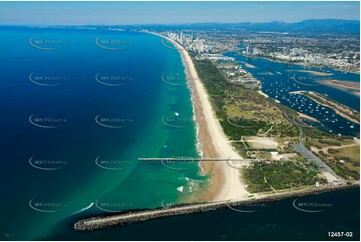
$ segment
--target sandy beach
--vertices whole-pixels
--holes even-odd
[[[119,225],[123,225],[131,223],[165,217],[188,214],[204,212],[224,207],[232,208],[232,206],[236,206],[241,204],[246,205],[258,204],[268,202],[276,201],[292,197],[300,197],[312,194],[318,194],[331,191],[343,190],[348,188],[359,187],[358,183],[346,186],[330,187],[326,187],[322,189],[315,187],[302,190],[296,190],[291,193],[277,193],[259,198],[248,199],[245,201],[221,201],[208,203],[194,204],[188,204],[181,206],[176,206],[165,209],[164,208],[132,212],[96,217],[91,217],[77,221],[73,226],[74,230],[81,231],[103,229]]]
[[[298,112],[297,113],[299,118],[302,118],[310,120],[314,122],[320,123],[318,120],[308,115]]]
[[[199,125],[199,133],[198,133],[202,148],[203,157],[212,158],[227,158],[240,159],[242,158],[234,149],[230,143],[214,113],[207,93],[197,73],[192,60],[187,51],[180,45],[171,39],[157,34],[155,34],[170,41],[177,48],[181,55],[183,63],[185,67],[188,81],[191,89],[192,97],[196,119],[196,121]],[[205,174],[212,173],[212,182],[206,198],[207,201],[238,200],[248,199],[246,198],[251,194],[245,190],[245,184],[241,181],[240,170],[232,167],[223,161],[217,161],[213,162],[202,162],[201,165]]]
[[[300,72],[309,73],[316,76],[330,76],[334,75],[332,73],[328,73],[319,71],[305,70],[297,70],[297,72]],[[286,70],[289,71],[296,71],[294,70]]]
[[[360,83],[358,82],[345,81],[335,80],[328,80],[321,83],[341,90],[348,91],[353,94],[359,96],[360,96]]]
[[[74,229],[80,231],[87,230],[102,229],[108,227],[158,218],[193,213],[204,212],[224,207],[230,207],[239,204],[252,204],[275,201],[291,197],[299,197],[311,194],[316,194],[331,191],[341,190],[353,187],[359,187],[358,181],[336,186],[329,184],[320,187],[314,186],[309,186],[280,190],[273,192],[264,192],[256,194],[251,194],[247,192],[240,176],[240,170],[229,165],[225,162],[217,161],[219,162],[203,162],[201,172],[213,174],[210,189],[207,193],[209,197],[201,201],[197,204],[191,203],[174,206],[167,208],[159,208],[148,210],[130,211],[126,213],[120,213],[109,214],[98,217],[91,217],[77,221],[74,225]],[[241,159],[240,155],[234,150],[224,132],[213,111],[208,94],[197,73],[192,60],[187,51],[177,43],[170,39],[166,38],[168,41],[173,43],[181,54],[187,75],[187,79],[190,87],[196,120],[199,125],[199,129],[198,133],[202,146],[203,157],[212,158],[226,158]],[[151,33],[164,38],[166,37],[153,33]],[[257,136],[252,139],[259,139]]]
[[[252,68],[253,69],[257,67],[248,63],[245,63],[245,66],[249,68]]]

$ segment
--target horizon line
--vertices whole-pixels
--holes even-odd
[[[65,26],[69,27],[74,26],[132,26],[153,25],[165,26],[186,25],[209,24],[216,24],[220,25],[225,24],[223,25],[232,24],[242,24],[246,23],[255,24],[279,23],[291,24],[305,22],[303,21],[315,20],[313,21],[322,20],[329,20],[348,21],[352,21],[359,22],[360,24],[360,20],[344,19],[322,18],[318,19],[313,18],[309,19],[306,19],[294,22],[289,22],[281,20],[274,20],[266,22],[254,22],[250,21],[238,22],[201,22],[179,23],[145,23],[123,24],[4,24],[0,23],[0,26],[18,26],[24,27],[51,26]]]

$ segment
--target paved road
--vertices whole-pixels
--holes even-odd
[[[300,133],[299,138],[299,144],[294,144],[293,147],[296,152],[300,154],[306,159],[311,162],[319,168],[319,169],[325,176],[330,183],[335,182],[343,182],[344,180],[335,174],[333,170],[326,164],[320,159],[305,147],[303,143],[303,128],[296,122],[289,117],[285,110],[281,107],[280,108],[283,112],[285,117],[292,123],[296,125],[299,129]]]

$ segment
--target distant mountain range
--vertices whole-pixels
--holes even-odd
[[[294,23],[288,23],[281,21],[274,21],[266,23],[254,23],[250,22],[236,23],[205,23],[183,24],[163,24],[123,25],[109,25],[65,26],[68,27],[102,27],[107,28],[107,27],[127,29],[152,29],[160,31],[165,30],[177,30],[184,29],[182,30],[193,29],[216,29],[220,30],[225,29],[240,29],[248,31],[280,32],[314,34],[347,34],[360,35],[360,21],[358,20],[321,19],[309,19]],[[28,26],[0,26],[0,28],[13,28],[15,27],[20,28]]]
[[[201,23],[193,24],[171,25],[171,28],[181,28],[204,29],[220,29],[224,28],[231,29],[242,29],[252,31],[259,31],[282,32],[299,33],[320,34],[330,34],[334,33],[341,34],[360,34],[360,21],[356,20],[321,19],[319,20],[314,19],[310,19],[295,23],[288,23],[281,21],[276,21],[265,23],[253,23],[249,22],[237,23]],[[170,26],[160,25],[155,26],[159,28],[167,27],[169,29]]]
[[[261,31],[293,32],[318,33],[336,33],[341,34],[339,33],[350,34],[360,34],[360,21],[350,20],[344,20],[328,19],[316,20],[312,19],[310,20],[305,20],[300,22],[294,23],[288,23],[276,21],[268,23],[241,23],[235,26],[239,27],[244,27],[245,29]]]

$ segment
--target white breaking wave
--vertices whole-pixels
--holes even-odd
[[[176,189],[180,192],[183,192],[183,188],[185,187],[181,186]]]
[[[68,216],[73,216],[73,215],[81,213],[89,209],[94,206],[94,202],[93,202],[88,205],[88,206],[81,209],[77,211],[76,211],[70,215]]]

